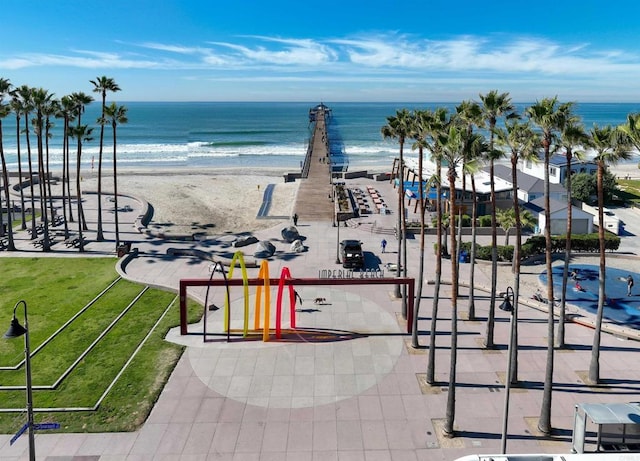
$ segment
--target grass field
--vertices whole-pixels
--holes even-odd
[[[20,300],[26,300],[28,311],[35,409],[53,409],[49,412],[35,411],[35,422],[59,422],[64,432],[103,432],[135,430],[143,423],[183,351],[182,347],[162,340],[167,330],[179,323],[177,298],[174,293],[153,289],[119,279],[114,268],[115,258],[2,258],[3,275],[0,281],[0,317],[5,319],[6,328],[0,322],[0,334],[8,329],[14,305]],[[21,412],[0,412],[0,433],[13,433],[26,422],[25,401],[24,338],[10,339],[1,338],[0,343],[0,409],[17,409]],[[113,383],[117,375],[150,331],[148,339],[122,375]],[[194,322],[202,313],[202,306],[189,302],[189,319]],[[21,305],[17,311],[18,320],[24,325],[24,310]],[[84,408],[84,411],[57,411],[70,408]],[[108,390],[96,411],[87,410],[97,405]],[[55,334],[66,323],[65,328]]]
[[[617,194],[621,200],[625,202],[629,202],[637,206],[640,206],[640,180],[633,180],[617,179],[618,188],[620,192]]]

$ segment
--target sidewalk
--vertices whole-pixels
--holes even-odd
[[[388,286],[298,287],[304,302],[296,316],[301,333],[285,342],[248,340],[202,342],[201,335],[180,336],[174,329],[166,339],[188,346],[145,424],[137,432],[106,434],[36,434],[37,459],[60,460],[368,460],[451,460],[466,454],[499,452],[504,400],[503,384],[507,360],[508,314],[496,309],[495,350],[483,349],[489,295],[481,291],[475,295],[478,320],[458,322],[458,340],[455,439],[441,438],[449,381],[451,299],[449,285],[443,285],[440,295],[436,359],[436,386],[424,386],[434,286],[425,284],[419,316],[420,349],[413,349],[400,313],[401,305]],[[640,343],[605,334],[602,338],[601,375],[605,385],[594,389],[583,382],[590,359],[593,330],[576,324],[567,324],[567,350],[556,351],[552,419],[554,438],[544,439],[537,432],[546,357],[547,313],[520,304],[518,377],[522,385],[512,389],[510,403],[508,453],[569,453],[575,403],[634,401],[640,392],[640,369],[628,365],[637,362]],[[368,268],[396,262],[398,245],[392,235],[371,232],[371,226],[333,228],[330,222],[306,222],[302,213],[298,228],[309,251],[291,255],[278,227],[254,233],[261,240],[272,240],[278,251],[268,264],[273,278],[286,266],[294,277],[318,277],[319,270],[341,268],[335,262],[338,240],[354,238],[362,241]],[[166,255],[168,249],[178,247],[230,254],[235,250],[225,239],[190,242],[163,241],[132,233],[121,237],[123,241],[132,241],[139,254],[121,269],[130,280],[177,289],[180,278],[209,278],[209,262]],[[28,459],[26,436],[9,446],[10,435],[0,436],[0,460]],[[387,199],[392,215],[371,215],[367,220],[379,227],[393,228],[396,218],[394,201]],[[417,276],[419,239],[409,239],[409,276]],[[426,241],[425,280],[434,280],[433,237]],[[88,244],[88,254],[113,254],[112,241]],[[488,270],[479,264],[476,271],[476,286],[489,286]],[[219,331],[222,310],[209,313],[208,331]],[[467,291],[463,288],[458,302],[459,318],[467,311]],[[394,196],[390,183],[374,183],[385,198]],[[501,272],[497,291],[503,291],[513,282]],[[461,264],[461,282],[468,281],[470,265]],[[443,279],[450,279],[449,260],[443,261]],[[533,280],[543,267],[527,268]],[[379,252],[382,236],[388,241],[386,253]],[[190,331],[202,331],[202,324],[190,325]],[[314,304],[316,297],[325,297],[326,303]],[[195,296],[204,300],[204,292],[193,291]],[[240,289],[233,296],[239,303]],[[219,293],[210,298],[217,304]],[[87,203],[85,210],[96,209]],[[251,304],[256,293],[251,289]]]

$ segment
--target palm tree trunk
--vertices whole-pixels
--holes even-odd
[[[4,194],[7,205],[7,229],[8,239],[7,249],[10,251],[16,251],[14,240],[13,232],[12,209],[10,202],[9,181],[7,166],[3,146],[3,135],[2,122],[0,119],[0,158],[2,169]]]
[[[455,211],[455,170],[450,165],[449,170],[450,210],[450,228],[451,250],[451,275],[452,279],[451,302],[451,335],[450,364],[449,379],[445,422],[443,430],[445,435],[450,437],[454,436],[455,407],[456,393],[457,348],[457,302],[458,280],[458,262],[456,258],[456,237],[455,226],[451,224],[451,219],[454,215]]]
[[[548,327],[547,340],[547,355],[541,412],[538,424],[538,429],[544,434],[549,435],[552,430],[551,423],[552,393],[554,362],[554,301],[553,284],[551,230],[550,215],[549,171],[549,156],[550,140],[544,140],[545,192],[545,238],[546,242],[545,249],[547,281]]]
[[[16,147],[17,151],[18,171],[18,179],[21,201],[21,229],[25,230],[26,228],[25,201],[24,196],[24,191],[22,185],[24,179],[23,178],[21,157],[20,128],[20,118],[17,114],[16,119]]]
[[[418,320],[420,304],[423,290],[424,278],[424,264],[425,242],[425,215],[424,190],[424,182],[422,177],[423,173],[423,149],[421,145],[419,148],[418,166],[419,182],[418,188],[419,198],[418,198],[420,209],[420,251],[419,260],[418,283],[416,297],[414,304],[412,336],[412,347],[416,348],[420,347],[418,339]]]
[[[397,261],[397,270],[396,274],[400,277],[400,269],[402,262],[401,258],[404,234],[402,236],[403,205],[403,176],[404,172],[403,149],[404,142],[400,139],[399,162],[397,173],[398,201],[398,210],[396,232],[396,237],[398,242]],[[398,298],[402,297],[400,283],[395,286],[394,296]],[[406,312],[403,312],[403,318],[406,318]]]
[[[572,152],[569,148],[566,150],[567,170],[566,186],[567,194],[567,227],[565,247],[565,254],[563,272],[560,310],[556,346],[559,348],[565,348],[565,328],[566,306],[566,297],[569,271],[569,267],[571,256],[572,222],[572,204],[571,181],[571,172]]]
[[[492,260],[491,277],[490,300],[486,332],[485,347],[491,349],[495,347],[494,338],[495,314],[496,287],[497,285],[497,232],[496,209],[496,198],[494,180],[494,160],[490,159],[490,191],[492,212],[491,215],[491,243],[492,247],[491,252]]]
[[[599,264],[599,289],[598,304],[595,327],[589,371],[589,383],[594,385],[599,383],[600,379],[600,369],[599,364],[601,333],[604,307],[606,300],[606,287],[605,283],[606,269],[606,248],[604,222],[604,214],[603,210],[604,204],[604,192],[603,188],[604,166],[604,160],[598,160],[597,179],[598,213],[599,252],[600,259]]]
[[[118,205],[117,173],[116,148],[116,123],[113,123],[113,176],[114,198],[114,204],[115,208],[114,212],[115,224],[115,237],[116,251],[120,244],[119,235]]]
[[[477,232],[477,196],[474,175],[471,175],[472,199],[472,240],[470,252],[470,269],[469,288],[468,311],[468,320],[475,320],[475,296],[474,292],[475,274],[476,244]]]
[[[27,148],[29,177],[31,210],[32,217],[31,221],[32,225],[31,239],[37,239],[36,222],[36,217],[35,202],[33,182],[33,173],[32,160],[30,140],[28,123],[29,117],[25,115],[25,128]]]
[[[436,219],[437,223],[436,258],[435,281],[430,330],[428,361],[426,377],[426,382],[432,386],[435,382],[435,363],[436,341],[439,295],[441,283],[442,271],[442,216],[441,179],[440,175],[441,169],[441,161],[438,156],[436,163],[436,172],[437,176],[436,183]]]

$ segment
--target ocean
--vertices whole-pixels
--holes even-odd
[[[296,171],[304,159],[308,141],[312,133],[312,126],[309,122],[309,109],[319,103],[287,103],[133,102],[120,103],[128,108],[128,123],[118,126],[117,146],[118,168],[170,169],[183,168],[238,168],[271,167]],[[386,124],[386,118],[395,114],[398,109],[423,109],[445,106],[454,111],[455,104],[429,103],[325,103],[332,111],[329,135],[333,152],[339,152],[350,170],[389,167],[398,153],[398,142],[383,139],[379,130]],[[577,104],[576,111],[589,129],[595,122],[599,125],[616,125],[625,122],[628,113],[640,111],[640,104],[600,103]],[[82,170],[97,166],[99,127],[95,122],[100,112],[100,102],[94,102],[87,107],[82,121],[94,127],[93,140],[83,145]],[[9,115],[3,122],[3,140],[9,171],[17,169],[15,129],[15,116]],[[60,170],[62,165],[61,132],[62,120],[54,119],[50,147],[50,165],[53,170]],[[112,155],[112,133],[109,125],[105,130],[104,167],[110,168]],[[26,145],[23,138],[21,145],[24,166],[26,161]],[[405,151],[408,158],[415,154],[408,142]],[[520,111],[528,104],[517,104]],[[35,136],[31,146],[35,150]]]

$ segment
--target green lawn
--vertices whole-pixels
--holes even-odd
[[[636,205],[636,206],[640,205],[640,180],[631,180],[617,179],[616,181],[618,185],[619,191],[617,194],[622,201],[626,202],[630,202]]]
[[[8,328],[15,303],[22,299],[28,303],[30,341],[32,353],[32,367],[35,408],[65,408],[94,407],[121,369],[170,304],[174,303],[133,361],[108,393],[97,411],[35,413],[35,422],[59,422],[63,431],[134,431],[146,418],[184,348],[162,340],[168,329],[179,324],[176,294],[146,287],[120,279],[100,297],[97,296],[117,279],[113,258],[2,258],[3,275],[0,281],[0,319],[6,318],[4,327],[0,321],[0,335]],[[0,408],[24,409],[26,398],[25,390],[2,390],[8,386],[24,386],[25,377],[24,365],[14,369],[24,358],[24,338],[8,340],[0,337]],[[26,420],[25,413],[0,413],[0,433],[14,433]],[[189,316],[192,321],[202,315],[202,307],[190,301]],[[96,301],[83,311],[56,336],[50,339],[55,332],[97,297]],[[24,325],[24,310],[21,305],[16,313],[20,323]],[[45,346],[36,350],[49,339]]]

